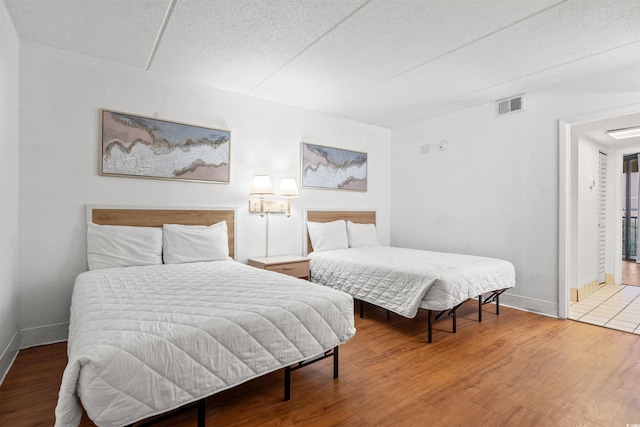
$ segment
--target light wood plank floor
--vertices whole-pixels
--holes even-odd
[[[633,286],[640,286],[640,264],[633,261],[622,260],[622,284]]]
[[[274,373],[214,396],[207,401],[207,421],[209,426],[419,426],[621,426],[640,423],[640,336],[577,322],[552,318],[504,307],[499,317],[488,312],[494,307],[486,307],[483,323],[475,322],[476,303],[467,303],[461,308],[457,334],[449,333],[450,321],[435,323],[434,344],[426,344],[426,312],[421,312],[414,320],[392,315],[388,321],[385,310],[367,306],[366,319],[356,318],[357,335],[340,349],[340,379],[332,380],[331,362],[326,360],[292,373],[292,401],[282,402],[282,372]],[[66,362],[65,342],[21,351],[0,389],[0,426],[51,426],[62,371]],[[163,426],[195,426],[195,411],[175,418]],[[81,426],[93,425],[85,416]]]

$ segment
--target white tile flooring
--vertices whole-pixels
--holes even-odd
[[[636,286],[616,285],[606,285],[582,301],[578,302],[571,302],[569,309],[569,318],[578,321],[606,327],[640,335],[640,287]]]

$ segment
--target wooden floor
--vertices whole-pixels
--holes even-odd
[[[634,261],[622,260],[622,284],[633,286],[640,286],[640,265]]]
[[[476,304],[467,303],[461,308],[457,334],[449,333],[450,321],[435,323],[434,344],[426,344],[426,312],[421,312],[414,320],[392,315],[388,321],[385,311],[368,305],[365,319],[356,319],[357,335],[340,349],[340,378],[333,381],[331,362],[326,360],[292,373],[292,401],[282,402],[282,370],[211,397],[207,403],[207,426],[428,426],[622,426],[640,423],[640,336],[568,320],[562,320],[502,307],[500,316],[493,315],[487,306],[482,324],[475,321]],[[0,426],[52,426],[61,374],[66,362],[65,342],[21,351],[0,389]],[[168,426],[196,426],[194,410],[161,425]],[[94,425],[85,417],[82,426]]]

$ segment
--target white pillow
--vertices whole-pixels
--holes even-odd
[[[344,220],[336,220],[338,221],[326,222],[307,222],[307,227],[313,250],[318,252],[321,251],[337,249],[344,249],[348,248],[348,239],[347,235],[346,224]]]
[[[228,238],[226,220],[209,226],[192,226],[173,224],[163,224],[163,243],[164,247],[163,258],[165,264],[171,264],[195,262],[225,260],[229,259]]]
[[[349,221],[347,223],[347,228],[349,247],[352,248],[372,246],[379,246],[376,227],[375,224],[362,224]]]
[[[93,223],[89,223],[87,233],[87,257],[89,270],[93,270],[107,268],[162,264],[162,230],[158,227],[141,227],[100,225]]]

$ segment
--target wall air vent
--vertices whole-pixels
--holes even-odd
[[[498,116],[525,110],[524,109],[524,94],[496,101],[496,112]]]

